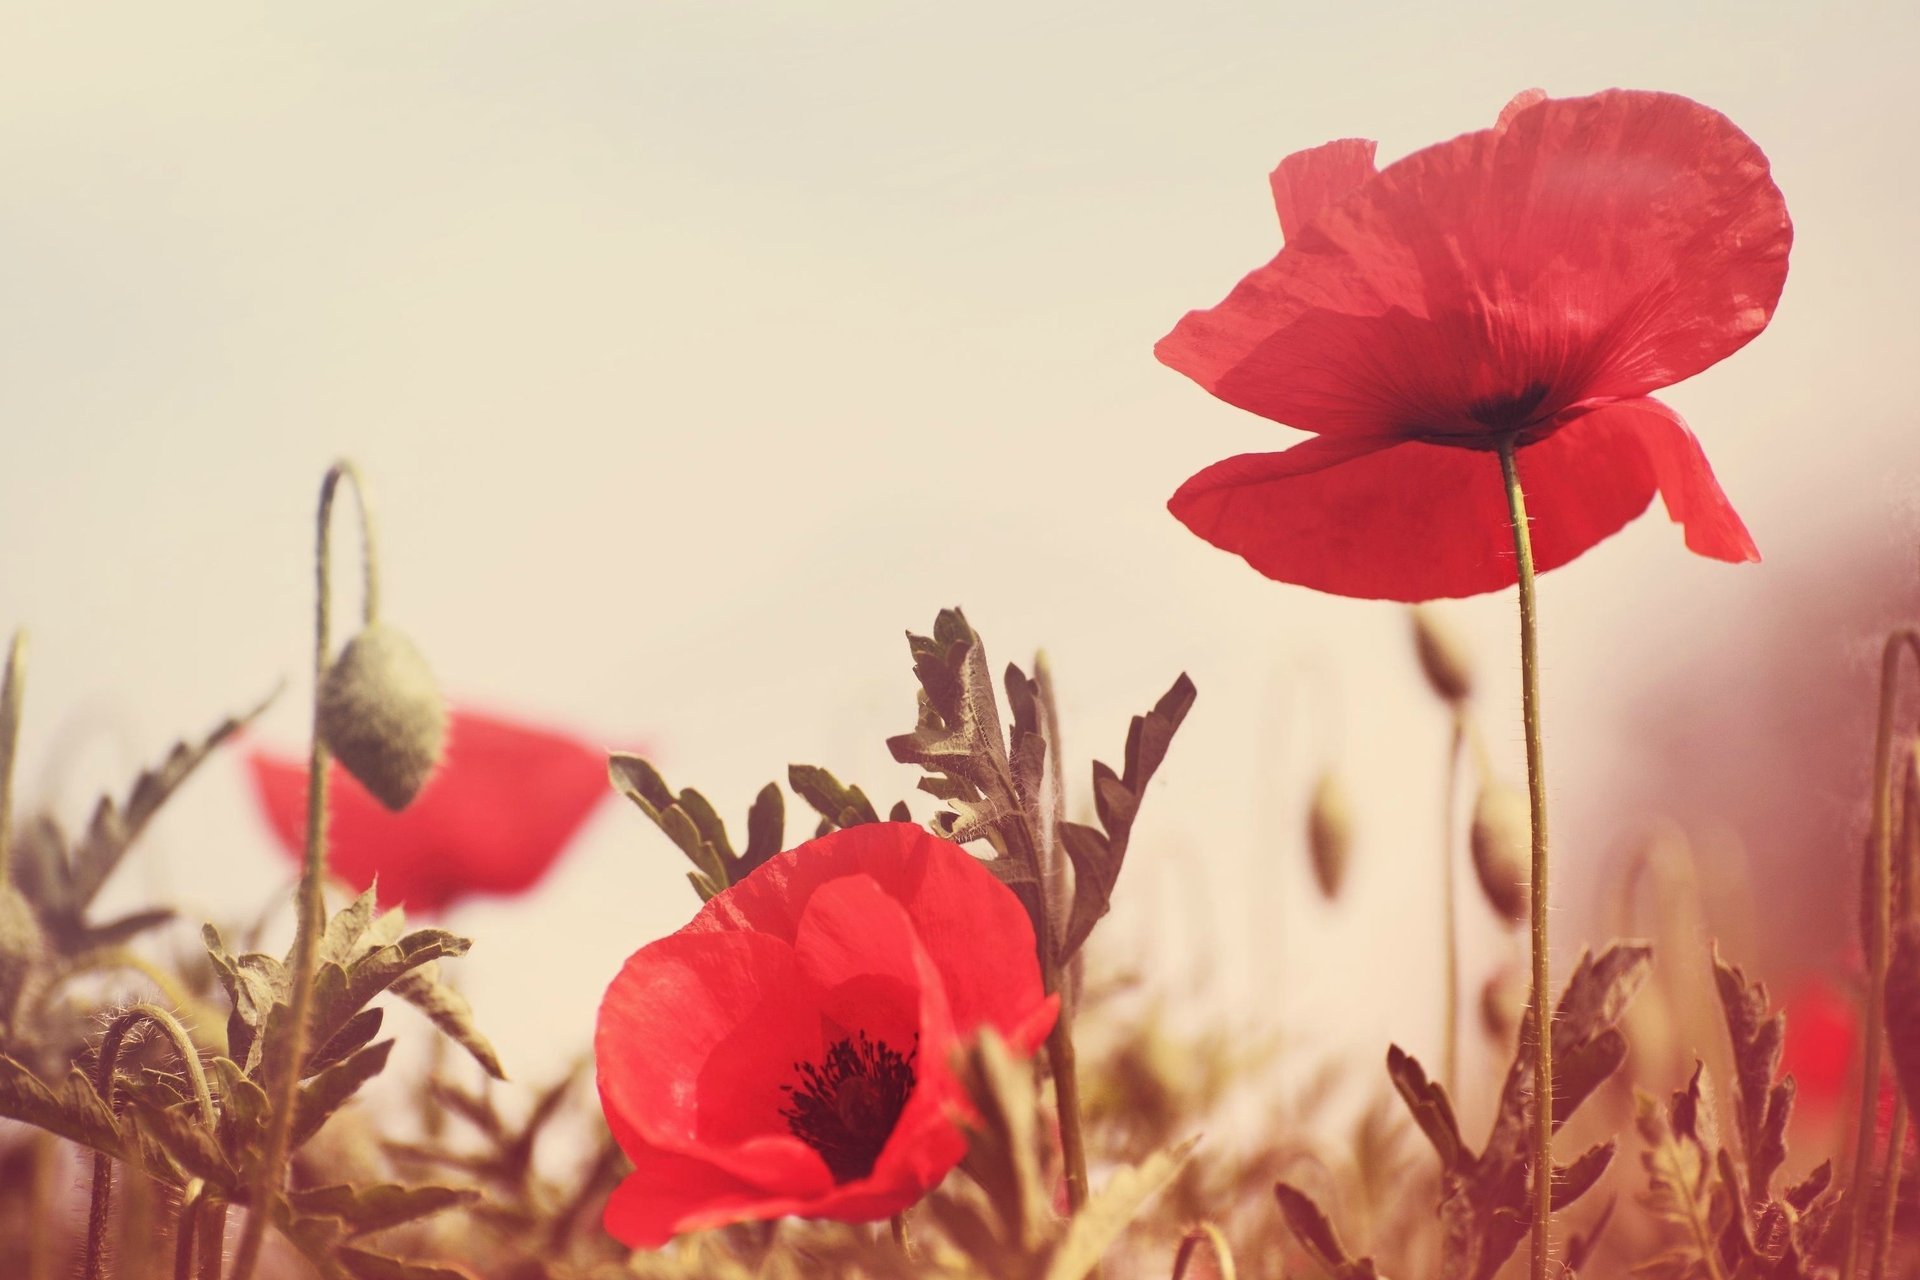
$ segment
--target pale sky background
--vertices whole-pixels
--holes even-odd
[[[1210,304],[1279,245],[1264,175],[1284,153],[1343,135],[1378,138],[1382,160],[1489,122],[1512,93],[1536,84],[1561,97],[1618,85],[1684,92],[1727,113],[1768,150],[1798,228],[1786,296],[1774,326],[1742,354],[1673,392],[1769,560],[1738,570],[1691,557],[1658,509],[1542,585],[1549,753],[1570,958],[1583,874],[1638,814],[1607,783],[1633,755],[1620,698],[1673,661],[1738,661],[1739,618],[1816,591],[1842,531],[1865,528],[1884,550],[1917,540],[1911,375],[1920,347],[1915,163],[1920,10],[1911,4],[1192,4],[628,3],[101,6],[0,2],[0,624],[34,633],[22,783],[77,817],[95,791],[291,676],[261,736],[297,751],[306,725],[312,498],[328,461],[350,454],[369,476],[383,534],[386,615],[419,641],[451,694],[617,742],[654,741],[671,782],[702,787],[731,818],[792,760],[825,764],[889,802],[913,782],[880,745],[913,715],[903,633],[962,603],[1000,664],[1046,646],[1058,672],[1074,783],[1183,668],[1201,696],[1145,809],[1109,939],[1141,944],[1164,976],[1209,947],[1222,1008],[1287,1024],[1319,1049],[1436,1048],[1438,768],[1446,731],[1417,678],[1400,609],[1272,585],[1182,530],[1162,504],[1201,465],[1292,438],[1156,364],[1150,346],[1188,308]],[[479,943],[457,970],[516,1075],[537,1076],[586,1046],[598,995],[625,955],[693,910],[677,852],[624,803],[610,803],[538,896],[454,914]],[[164,888],[222,920],[252,915],[285,873],[230,757],[190,787],[115,888],[127,900]],[[1313,904],[1299,837],[1305,791],[1323,763],[1337,764],[1364,809],[1349,896],[1330,913]],[[1447,610],[1482,653],[1489,738],[1503,768],[1521,769],[1511,597],[1489,596]],[[46,764],[60,736],[82,744],[55,786]],[[1479,965],[1500,950],[1483,918],[1468,915]]]

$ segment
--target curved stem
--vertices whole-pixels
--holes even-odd
[[[1552,1019],[1548,917],[1549,877],[1546,795],[1540,710],[1535,572],[1524,495],[1516,466],[1514,441],[1508,437],[1499,448],[1517,559],[1524,721],[1532,827],[1532,850],[1530,892],[1533,1026],[1535,1035],[1531,1273],[1534,1280],[1546,1280],[1551,1271],[1551,1189],[1553,1120]]]
[[[1460,766],[1467,733],[1464,708],[1454,703],[1452,716],[1453,725],[1447,763],[1442,822],[1444,984],[1445,982],[1442,1081],[1451,1097],[1458,1098],[1458,1032],[1460,1017],[1460,967],[1457,910],[1457,859],[1454,841],[1457,818],[1457,798]]]
[[[169,1012],[154,1005],[142,1003],[131,1006],[111,1022],[99,1046],[94,1085],[104,1105],[112,1111],[118,1058],[128,1036],[142,1022],[157,1027],[168,1039],[182,1063],[194,1095],[202,1122],[210,1131],[217,1121],[210,1092],[197,1050],[181,1024]],[[92,1184],[84,1266],[85,1280],[102,1280],[107,1229],[111,1213],[112,1159],[98,1151],[93,1155]]]
[[[277,1045],[269,1044],[261,1067],[272,1103],[265,1147],[231,1273],[231,1280],[249,1280],[285,1177],[298,1084],[305,1058],[319,939],[325,928],[326,827],[329,754],[320,730],[321,693],[331,653],[331,571],[330,524],[335,494],[343,478],[352,485],[360,515],[363,573],[363,616],[368,625],[378,618],[377,564],[370,509],[357,470],[345,460],[335,463],[324,478],[318,503],[315,561],[316,593],[314,672],[314,715],[308,777],[305,856],[297,896],[296,934],[290,965],[291,994],[286,1033]]]
[[[1172,1271],[1172,1280],[1184,1280],[1193,1258],[1203,1244],[1213,1255],[1219,1280],[1237,1280],[1237,1272],[1231,1249],[1222,1232],[1213,1223],[1201,1223],[1187,1232],[1176,1254]]]
[[[0,679],[0,888],[9,887],[11,880],[12,790],[24,678],[26,635],[25,631],[15,631],[10,643],[3,675]]]
[[[1850,1216],[1841,1279],[1850,1280],[1856,1275],[1866,1219],[1864,1192],[1870,1184],[1884,1023],[1883,1011],[1891,924],[1891,769],[1898,668],[1901,651],[1906,650],[1920,664],[1920,633],[1906,628],[1890,634],[1883,645],[1875,749],[1870,847],[1870,873],[1867,947],[1870,983],[1855,1162],[1851,1186],[1856,1207]]]

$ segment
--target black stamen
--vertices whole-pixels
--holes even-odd
[[[904,1057],[882,1041],[871,1041],[863,1031],[856,1038],[843,1038],[832,1044],[820,1064],[796,1062],[793,1068],[804,1078],[797,1084],[780,1086],[791,1097],[791,1105],[780,1111],[791,1132],[819,1152],[837,1183],[845,1183],[870,1174],[914,1087],[918,1036]]]
[[[1474,420],[1497,430],[1515,430],[1531,424],[1533,416],[1545,400],[1551,389],[1547,383],[1535,382],[1517,395],[1498,396],[1472,405],[1467,412]]]

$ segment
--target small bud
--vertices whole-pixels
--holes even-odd
[[[1320,777],[1313,792],[1308,817],[1308,837],[1312,868],[1320,890],[1329,901],[1337,898],[1345,877],[1352,846],[1352,813],[1345,791],[1334,774],[1327,772]]]
[[[1528,868],[1531,845],[1531,813],[1527,796],[1504,784],[1490,781],[1483,787],[1475,802],[1470,832],[1470,847],[1476,876],[1486,900],[1498,914],[1515,924],[1526,920],[1528,911]]]
[[[1527,998],[1525,989],[1511,970],[1503,970],[1487,980],[1482,989],[1480,1003],[1480,1016],[1483,1029],[1490,1040],[1500,1044],[1511,1043],[1524,1013]]]
[[[1920,920],[1909,919],[1901,923],[1895,932],[1886,979],[1884,1010],[1888,1046],[1902,1090],[1911,1111],[1920,1112]]]
[[[446,713],[433,678],[417,648],[402,633],[380,622],[370,623],[346,645],[327,672],[319,696],[319,725],[322,738],[344,767],[389,809],[400,811],[414,798],[440,759],[445,736]]]
[[[26,898],[9,883],[0,882],[0,1027],[7,1026],[29,975],[44,957],[45,948],[44,934],[36,915]]]
[[[1433,690],[1441,699],[1450,703],[1460,703],[1471,696],[1473,684],[1472,665],[1464,645],[1455,631],[1427,606],[1412,608],[1411,613],[1416,650],[1423,673]]]

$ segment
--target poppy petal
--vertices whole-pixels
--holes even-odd
[[[1686,547],[1701,556],[1735,563],[1760,561],[1760,554],[1744,524],[1722,490],[1698,441],[1675,410],[1655,399],[1644,398],[1605,406],[1579,421],[1583,431],[1612,430],[1635,436],[1650,462],[1660,492],[1671,519],[1683,526]]]
[[[329,776],[329,873],[359,891],[378,882],[382,906],[402,905],[415,912],[438,912],[465,895],[523,893],[542,877],[609,793],[602,753],[564,735],[464,709],[451,714],[443,763],[407,810],[389,811],[342,769],[332,765]],[[256,752],[247,760],[261,808],[284,851],[297,860],[305,851],[306,763]]]
[[[1020,904],[979,860],[913,823],[865,824],[835,832],[774,858],[701,910],[689,931],[753,929],[791,940],[797,937],[799,918],[817,887],[851,873],[868,876],[905,909],[926,952],[943,975],[953,1022],[961,1027],[991,1025],[1012,1044],[1032,1035],[1034,1012],[1045,1001],[1035,963],[1033,928]],[[985,951],[977,944],[983,936],[1003,940]],[[1039,1034],[1043,1039],[1052,1022],[1047,1019]]]
[[[1737,350],[1767,325],[1784,283],[1792,227],[1762,151],[1723,115],[1676,95],[1616,90],[1586,98],[1537,102],[1511,113],[1504,127],[1464,135],[1394,162],[1312,219],[1270,263],[1247,276],[1218,307],[1188,314],[1156,348],[1158,357],[1224,400],[1271,419],[1308,430],[1414,435],[1511,429],[1513,412],[1552,414],[1583,399],[1634,397],[1691,376]]]
[[[801,1211],[807,1198],[773,1193],[698,1158],[650,1149],[628,1150],[635,1167],[612,1192],[602,1217],[608,1234],[634,1248],[659,1248],[675,1235],[746,1221],[781,1217]]]
[[[1270,174],[1270,185],[1285,240],[1294,240],[1318,214],[1375,175],[1375,142],[1363,139],[1342,139],[1288,155]]]
[[[1241,556],[1266,577],[1349,596],[1407,601],[1470,595],[1510,587],[1517,579],[1508,509],[1498,458],[1494,452],[1416,442],[1386,443],[1317,437],[1282,453],[1241,455],[1213,465],[1188,480],[1168,503],[1172,513],[1203,539]],[[1630,430],[1594,415],[1574,422],[1518,452],[1517,464],[1527,501],[1536,570],[1543,571],[1565,564],[1643,512],[1656,489],[1652,465]]]

